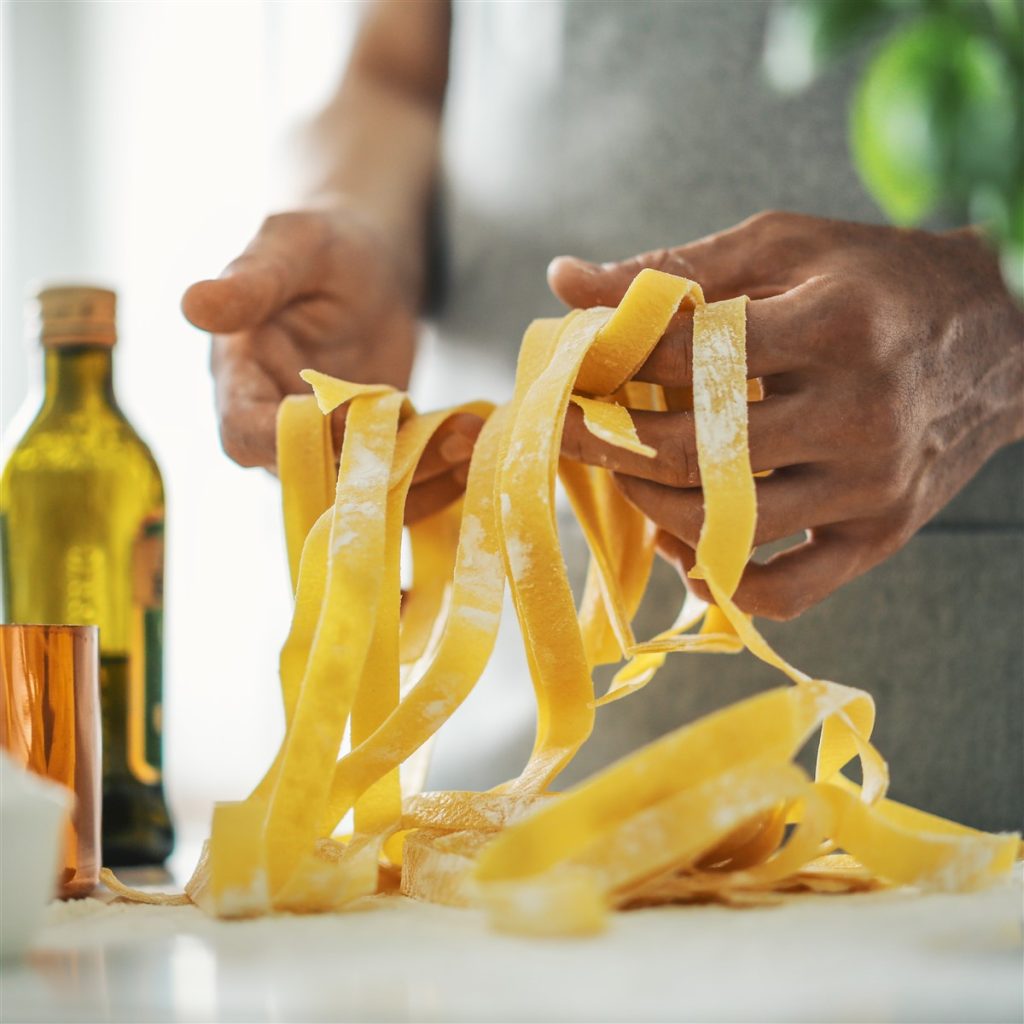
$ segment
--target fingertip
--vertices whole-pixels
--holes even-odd
[[[183,314],[194,326],[211,333],[231,333],[250,325],[250,303],[231,278],[201,280],[190,286],[183,295],[181,306]]]
[[[473,413],[465,412],[453,415],[448,421],[449,431],[474,442],[484,426],[484,419]]]
[[[454,465],[468,461],[471,457],[478,437],[483,426],[483,419],[475,414],[463,412],[451,415],[442,425],[433,439],[432,444],[444,462]]]
[[[217,283],[209,280],[202,280],[189,286],[183,294],[180,305],[181,311],[187,320],[199,329],[210,331],[214,329],[211,325],[211,303],[209,293],[209,286]]]
[[[683,540],[664,530],[658,530],[656,543],[660,555],[674,567],[690,593],[709,604],[714,603],[709,589],[703,580],[689,576],[696,563],[695,550]]]
[[[463,493],[468,465],[464,465],[412,486],[407,498],[405,509],[405,525],[411,525],[434,514],[452,503]]]
[[[258,282],[252,281],[248,273],[227,273],[219,278],[199,281],[190,286],[183,295],[181,306],[183,314],[194,326],[211,333],[232,333],[258,324],[266,315],[265,298],[261,293]]]
[[[596,264],[572,255],[565,254],[554,257],[550,262],[547,269],[547,276],[550,283],[566,274],[578,274],[588,276],[593,276],[601,272],[601,268]]]
[[[561,255],[553,259],[549,264],[547,270],[547,282],[553,294],[568,306],[578,308],[596,304],[594,299],[599,293],[603,269],[598,265],[571,255]]]
[[[472,440],[460,432],[452,432],[440,443],[439,450],[441,456],[448,463],[455,464],[467,462],[471,457],[474,445]]]

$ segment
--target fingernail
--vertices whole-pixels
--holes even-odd
[[[453,418],[450,422],[452,432],[461,435],[474,444],[480,433],[484,423],[483,419],[472,414],[463,414]]]
[[[600,273],[600,269],[596,264],[578,257],[570,255],[563,255],[555,258],[551,261],[550,268],[556,268],[560,264],[571,264],[575,269],[584,274],[593,276]]]
[[[452,433],[441,443],[439,451],[443,459],[451,463],[464,462],[469,459],[473,451],[473,443],[464,435],[460,433]]]

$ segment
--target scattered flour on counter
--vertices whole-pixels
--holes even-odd
[[[41,925],[32,942],[32,949],[83,949],[144,942],[182,933],[192,933],[220,923],[214,921],[193,905],[162,906],[91,897],[77,900],[54,901],[46,908]]]
[[[602,935],[581,939],[526,939],[490,931],[484,913],[382,895],[359,900],[345,913],[281,915],[236,922],[213,921],[196,908],[106,904],[97,899],[52,905],[24,972],[4,974],[4,1019],[61,1020],[335,1020],[340,1004],[356,1020],[907,1020],[1020,1020],[1020,870],[1011,882],[972,894],[914,893],[905,889],[847,896],[805,896],[767,910],[743,911],[718,907],[664,907],[615,915]],[[214,979],[210,1005],[186,1014],[204,977]],[[77,1015],[69,1015],[68,991],[74,977]],[[48,990],[41,987],[44,970],[55,979]],[[150,983],[170,977],[174,988]]]
[[[253,875],[248,886],[226,888],[221,894],[221,903],[225,917],[240,917],[252,913],[262,912],[269,900],[266,874],[262,871],[257,871]]]
[[[73,900],[53,900],[46,909],[43,916],[43,922],[46,926],[68,922],[78,921],[84,918],[114,911],[124,908],[126,904],[116,904],[92,897]]]

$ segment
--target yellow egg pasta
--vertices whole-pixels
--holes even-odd
[[[613,909],[712,900],[739,906],[776,902],[795,892],[850,892],[893,883],[956,890],[978,887],[1008,872],[1019,853],[1019,836],[984,834],[886,800],[888,767],[870,741],[876,709],[867,692],[808,676],[781,658],[731,600],[752,551],[757,509],[747,433],[747,402],[761,399],[760,384],[746,379],[745,298],[707,304],[695,282],[644,269],[616,309],[598,308],[532,323],[523,339],[512,401],[496,409],[482,402],[421,416],[401,392],[304,373],[314,395],[286,400],[279,416],[278,458],[296,610],[279,668],[287,734],[270,768],[247,801],[216,806],[210,839],[186,894],[219,917],[335,910],[361,895],[392,889],[400,867],[402,892],[420,899],[486,909],[494,927],[526,934],[585,934],[599,930]],[[656,530],[615,490],[608,471],[560,459],[560,437],[570,402],[582,409],[585,427],[604,442],[650,458],[657,454],[638,437],[629,411],[693,407],[705,516],[692,575],[706,581],[715,605],[690,602],[672,628],[638,641],[631,623],[650,577]],[[519,621],[537,703],[537,730],[532,754],[518,776],[487,792],[423,792],[401,773],[472,691],[492,653],[507,586]],[[551,785],[590,734],[598,707],[647,685],[672,652],[746,650],[779,671],[788,682],[671,732],[564,792]],[[484,419],[461,502],[412,527],[413,584],[403,603],[399,568],[405,502],[419,458],[449,416],[468,410]],[[630,381],[681,306],[693,308],[693,388],[669,391]],[[556,529],[555,488],[559,475],[593,554],[580,608],[574,604]],[[342,404],[349,408],[337,472],[327,416]],[[606,695],[595,697],[594,666],[624,662]],[[815,779],[795,764],[795,755],[820,732]],[[853,759],[860,760],[861,785],[842,774]],[[338,833],[351,811],[354,834]]]

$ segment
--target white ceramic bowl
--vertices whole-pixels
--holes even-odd
[[[54,895],[63,847],[65,823],[73,802],[73,795],[64,787],[25,771],[6,754],[0,751],[0,958],[7,961],[22,955],[40,922],[45,908]]]

